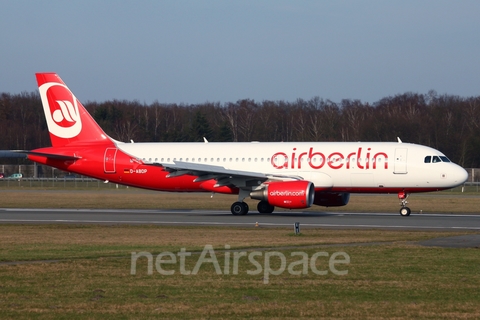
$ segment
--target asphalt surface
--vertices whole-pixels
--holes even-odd
[[[480,249],[480,234],[474,234],[470,235],[466,235],[449,237],[436,238],[422,241],[418,243],[424,246],[439,247],[456,248],[473,248]]]
[[[226,211],[178,210],[92,209],[30,209],[0,208],[0,223],[84,223],[107,224],[149,224],[166,225],[253,226],[257,223],[261,226],[293,226],[296,221],[303,227],[361,228],[371,228],[415,230],[465,230],[480,231],[480,215],[442,214],[413,214],[408,217],[403,217],[398,214],[384,213],[335,213],[313,212],[276,212],[269,214],[250,213],[244,216],[235,216]]]
[[[0,223],[29,224],[61,223],[72,224],[122,224],[187,225],[251,227],[257,225],[261,227],[292,227],[292,232],[296,221],[300,223],[300,228],[319,227],[345,229],[359,228],[368,229],[411,230],[464,231],[475,231],[480,232],[480,215],[442,214],[413,214],[408,217],[403,217],[398,214],[380,213],[331,213],[305,212],[301,213],[283,212],[276,212],[268,214],[251,213],[245,216],[235,216],[225,211],[184,210],[136,210],[126,209],[122,210],[112,209],[30,209],[0,208]],[[480,233],[467,235],[439,238],[418,242],[422,245],[427,246],[458,248],[480,248]]]

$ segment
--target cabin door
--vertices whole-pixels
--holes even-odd
[[[394,169],[394,173],[397,174],[406,174],[407,172],[407,153],[408,149],[406,148],[396,148],[395,150]]]
[[[104,159],[104,172],[107,173],[112,174],[116,173],[115,164],[117,149],[118,148],[107,148],[105,152]]]

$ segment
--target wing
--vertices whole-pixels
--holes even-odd
[[[246,171],[226,169],[226,167],[178,161],[174,161],[174,164],[152,164],[164,167],[168,173],[167,177],[176,177],[184,175],[189,175],[196,176],[193,182],[200,182],[210,180],[216,180],[215,188],[225,186],[240,188],[250,188],[258,186],[268,180],[300,180],[303,178],[296,176],[274,175],[251,171]]]

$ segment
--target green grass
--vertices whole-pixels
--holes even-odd
[[[120,226],[84,226],[44,225],[40,226],[0,225],[0,255],[3,261],[47,259],[56,257],[65,259],[56,263],[31,263],[15,265],[0,265],[0,318],[76,319],[106,318],[111,319],[180,318],[185,319],[214,318],[373,318],[476,319],[480,317],[480,298],[479,249],[457,249],[422,247],[416,241],[437,237],[464,233],[401,231],[304,229],[301,237],[292,237],[290,229],[256,228]],[[176,253],[182,248],[197,252],[186,258],[186,270],[192,270],[198,260],[199,252],[207,243],[217,248],[216,257],[223,269],[225,258],[225,243],[246,252],[262,246],[261,257],[256,259],[263,264],[266,252],[278,251],[285,255],[288,264],[299,259],[289,255],[295,251],[303,251],[310,257],[317,252],[326,252],[329,256],[343,250],[350,258],[350,263],[337,266],[339,270],[348,270],[347,275],[336,275],[329,271],[326,275],[318,275],[310,271],[306,274],[296,275],[285,272],[279,275],[270,275],[267,285],[264,280],[264,273],[250,276],[246,271],[256,269],[246,258],[240,259],[238,274],[218,274],[211,263],[204,263],[197,275],[180,275],[178,264],[165,266],[165,269],[176,271],[172,276],[162,275],[155,270],[150,276],[147,272],[147,258],[137,260],[137,274],[131,275],[131,252],[148,251],[155,253],[166,251]],[[320,270],[328,270],[328,257],[318,257],[315,266]],[[273,270],[280,268],[280,259],[273,256],[270,260]],[[233,252],[229,252],[232,267]],[[332,248],[329,244],[341,244]]]
[[[290,229],[266,228],[239,228],[201,227],[139,226],[117,225],[112,226],[94,225],[14,225],[6,224],[0,226],[0,261],[21,261],[113,257],[117,257],[128,254],[133,251],[148,251],[156,254],[162,251],[177,251],[183,247],[196,251],[202,250],[205,244],[210,244],[216,249],[224,249],[227,243],[232,249],[250,248],[283,248],[291,246],[303,246],[337,244],[347,243],[419,241],[434,237],[448,236],[454,234],[466,234],[462,232],[457,233],[447,232],[433,232],[421,233],[413,231],[353,230],[305,229],[300,236],[294,235]]]

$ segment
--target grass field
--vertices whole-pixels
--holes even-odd
[[[0,318],[37,319],[146,318],[319,318],[476,319],[480,318],[480,258],[479,249],[455,249],[422,247],[416,243],[420,240],[466,233],[368,230],[332,230],[310,229],[298,236],[291,235],[291,230],[273,228],[173,227],[133,226],[56,225],[0,225],[0,314]],[[306,274],[294,274],[286,271],[277,275],[269,275],[269,281],[265,284],[265,273],[247,274],[256,267],[246,258],[239,260],[237,274],[229,267],[229,275],[224,272],[226,254],[229,266],[234,266],[234,252],[224,250],[227,244],[232,249],[249,252],[258,251],[261,256],[256,259],[264,268],[267,253],[279,252],[285,256],[287,265],[299,260],[291,252],[303,252],[310,257],[319,252],[327,254],[316,259],[315,266],[318,270],[328,270],[328,258],[338,252],[347,253],[350,263],[338,265],[336,269],[349,272],[344,276],[329,272],[325,275],[318,275],[309,268]],[[193,270],[203,247],[208,244],[212,245],[222,271],[218,275],[212,263],[204,263],[196,275],[182,275],[178,264],[164,266],[165,270],[174,271],[174,275],[162,275],[153,267],[153,273],[148,275],[147,258],[138,258],[136,265],[136,275],[131,275],[132,252],[150,252],[154,257],[165,250],[177,254],[183,247],[193,254],[186,258],[185,270]],[[281,270],[280,259],[276,255],[268,260],[272,270]],[[21,261],[26,263],[9,265],[4,262]],[[301,273],[302,267],[298,265],[291,270]],[[57,262],[40,261],[58,258]]]
[[[469,234],[464,232],[304,229],[300,236],[293,235],[290,228],[176,227],[112,225],[18,225],[0,224],[0,319],[79,319],[106,318],[113,319],[178,318],[182,319],[213,318],[323,318],[468,319],[480,319],[480,248],[432,248],[419,245],[418,241],[439,237]],[[228,211],[235,196],[215,195],[212,200],[209,194],[170,194],[120,187],[85,188],[33,187],[4,188],[0,187],[1,207],[80,208],[103,208],[212,209]],[[409,200],[413,212],[478,213],[479,194],[475,192],[447,192],[413,195]],[[347,207],[332,208],[314,207],[314,211],[398,212],[396,195],[352,195],[351,202]],[[178,259],[182,248],[193,254],[185,259],[184,270],[193,271],[205,245],[211,245],[220,266],[220,274],[213,263],[203,263],[197,274],[183,275],[179,262],[163,265],[163,269],[174,273],[168,276],[157,271],[157,254],[169,252]],[[347,271],[344,275],[335,274],[329,266],[330,258],[342,252],[349,257],[349,263],[337,264],[338,270]],[[148,274],[148,259],[142,256],[134,263],[136,272],[132,275],[132,256],[134,252],[152,253],[152,273]],[[250,274],[257,267],[246,257],[234,259],[237,252],[257,253],[255,260],[263,270],[257,274]],[[299,256],[291,256],[292,252],[301,252],[309,258],[317,256],[313,263],[299,264]],[[286,268],[277,275],[265,273],[267,262],[273,272],[283,269],[280,254],[285,257]],[[317,274],[313,270],[326,270],[327,274]],[[234,264],[239,268],[234,275]]]

